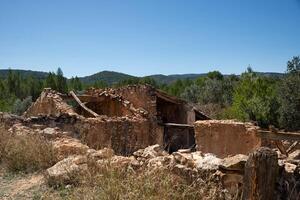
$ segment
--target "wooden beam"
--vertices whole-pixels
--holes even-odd
[[[296,141],[291,145],[290,146],[287,150],[287,153],[291,153],[295,147],[299,144],[299,141]]]
[[[185,124],[170,123],[163,123],[164,126],[171,127],[175,127],[190,128],[194,128],[194,126],[193,125]]]
[[[99,115],[90,109],[85,106],[85,104],[80,101],[80,100],[73,91],[70,91],[70,94],[81,107],[82,108],[94,117],[99,117]]]
[[[300,133],[290,132],[277,132],[275,133],[270,131],[260,130],[257,133],[257,135],[263,139],[276,140],[281,140],[296,141],[300,141]]]
[[[288,155],[287,151],[286,151],[284,146],[282,142],[283,141],[276,140],[275,143],[277,147],[281,153],[282,154],[288,156]]]

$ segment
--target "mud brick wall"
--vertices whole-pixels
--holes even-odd
[[[106,119],[106,120],[94,118],[87,118],[89,119],[78,120],[73,126],[75,132],[79,132],[82,140],[91,148],[100,149],[105,147],[109,147],[113,149],[117,154],[124,155],[129,155],[135,151],[139,149],[144,148],[150,145],[157,144],[163,145],[163,128],[155,124],[148,120],[140,119],[128,119],[122,118]]]
[[[261,139],[256,136],[257,129],[258,128],[248,123],[243,123],[230,120],[208,120],[204,121],[199,121],[195,122],[195,138],[197,146],[197,150],[201,151],[204,153],[212,153],[222,158],[229,156],[227,155],[243,154],[247,154],[251,152],[261,146]]]
[[[133,115],[133,113],[128,109],[120,102],[115,99],[111,99],[110,97],[105,97],[105,100],[104,100],[97,102],[89,102],[85,105],[89,108],[95,112],[100,115],[106,115],[110,117],[117,116]]]
[[[129,155],[135,151],[139,149],[144,148],[151,145],[158,144],[163,145],[163,127],[158,125],[152,121],[145,119],[125,117],[112,117],[92,118],[76,117],[76,120],[69,120],[65,122],[61,121],[56,124],[65,131],[71,132],[73,137],[80,139],[90,147],[96,149],[101,149],[105,147],[112,148],[116,154],[123,155]]]

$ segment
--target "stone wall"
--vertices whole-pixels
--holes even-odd
[[[242,154],[247,154],[251,152],[261,146],[261,139],[256,136],[257,128],[259,128],[248,123],[237,122],[232,120],[207,120],[205,121],[199,121],[195,122],[195,138],[197,146],[197,150],[201,151],[204,153],[213,153],[219,157],[223,158],[229,155]]]

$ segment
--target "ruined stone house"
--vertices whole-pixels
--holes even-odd
[[[182,100],[167,94],[148,85],[134,85],[115,89],[89,89],[85,93],[76,95],[73,93],[67,94],[61,94],[49,89],[45,89],[37,100],[24,114],[25,117],[47,117],[47,124],[52,116],[52,126],[57,126],[72,133],[72,135],[81,139],[93,148],[112,147],[118,154],[128,155],[140,148],[144,148],[150,145],[157,144],[161,145],[170,152],[176,151],[181,148],[190,148],[195,146],[195,141],[193,123],[198,120],[206,120],[210,118],[198,110],[192,105]]]

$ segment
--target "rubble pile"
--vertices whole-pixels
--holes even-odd
[[[61,115],[62,114],[68,113],[70,115],[77,115],[77,113],[73,110],[71,106],[70,106],[65,102],[64,102],[62,98],[62,94],[59,93],[49,88],[45,88],[43,92],[42,92],[40,96],[29,108],[23,115],[24,117],[37,116],[42,115],[53,116],[57,117]]]
[[[144,109],[141,107],[136,108],[133,103],[126,99],[124,99],[124,97],[116,92],[116,89],[111,88],[103,89],[98,89],[92,88],[88,90],[87,90],[85,94],[94,97],[106,97],[110,99],[111,101],[115,101],[121,103],[124,107],[125,108],[129,110],[133,116],[140,117],[146,117],[148,116],[148,112]]]

